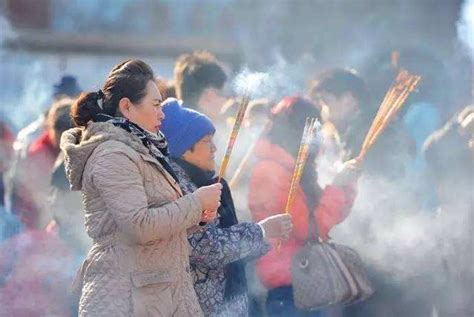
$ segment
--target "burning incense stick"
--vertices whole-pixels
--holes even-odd
[[[315,133],[316,126],[318,122],[316,118],[307,118],[298,154],[295,165],[295,169],[293,175],[290,187],[290,189],[287,201],[285,208],[285,213],[289,213],[293,202],[296,196],[296,192],[300,181],[309,152],[309,148]]]
[[[226,171],[235,142],[240,129],[241,124],[244,118],[247,107],[250,101],[250,97],[248,93],[245,93],[243,98],[240,104],[236,119],[234,123],[233,129],[232,129],[228,144],[224,157],[221,164],[218,176],[218,184],[224,176]],[[205,210],[204,213],[209,215],[209,211]]]
[[[401,71],[397,76],[392,83],[383,100],[375,117],[364,142],[362,148],[366,149],[368,144],[370,140],[382,119],[382,118],[386,116],[387,112],[390,108],[390,106],[393,102],[394,96],[395,98],[396,89],[399,85],[399,83],[402,79],[405,73]]]
[[[372,146],[377,138],[382,132],[388,124],[395,116],[401,108],[411,92],[414,90],[417,84],[421,77],[413,77],[406,83],[410,86],[404,87],[400,95],[394,100],[392,105],[385,116],[382,118],[380,123],[368,143],[368,147]]]
[[[363,143],[361,151],[357,159],[362,160],[365,156],[367,152],[379,136],[398,112],[410,94],[415,88],[421,78],[420,76],[413,75],[405,70],[401,70],[385,96]]]
[[[218,177],[218,183],[224,177],[230,158],[233,148],[241,126],[243,119],[244,119],[246,110],[250,101],[250,95],[246,92],[239,106],[239,108],[229,140],[225,155],[222,161],[219,172]]]
[[[301,140],[299,149],[295,164],[295,167],[285,208],[285,213],[289,213],[293,203],[296,197],[297,191],[304,169],[307,158],[309,153],[309,149],[319,123],[316,118],[307,118],[303,132],[303,135]],[[281,246],[281,240],[278,244],[277,251],[279,252]]]

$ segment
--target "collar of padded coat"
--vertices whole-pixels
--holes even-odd
[[[148,155],[148,150],[139,139],[121,128],[117,127],[110,123],[104,122],[90,122],[86,129],[80,128],[74,128],[66,131],[62,134],[60,146],[65,156],[65,166],[67,175],[70,182],[72,190],[81,190],[82,186],[82,176],[87,161],[97,146],[107,141],[112,140],[121,142],[129,146],[140,154]]]
[[[288,169],[293,170],[295,163],[295,159],[284,149],[278,145],[271,143],[268,139],[262,138],[258,140],[258,141],[255,147],[255,154],[256,158],[263,160],[271,160],[276,162]]]

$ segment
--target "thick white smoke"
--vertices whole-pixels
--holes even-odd
[[[460,14],[460,19],[457,24],[457,28],[458,38],[469,51],[470,56],[474,61],[474,0],[467,0],[463,3]]]

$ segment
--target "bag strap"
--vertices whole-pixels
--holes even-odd
[[[311,209],[309,207],[308,209],[308,229],[309,227],[308,234],[308,242],[319,242],[320,240],[319,228],[317,224],[316,217],[316,212],[313,213]]]
[[[308,170],[310,168],[315,168],[315,164],[306,164],[305,166],[300,184],[303,190],[305,203],[308,208],[308,214],[307,212],[308,222],[308,237],[307,242],[320,242],[320,235],[316,219],[316,211],[321,197],[320,195],[314,199],[310,199],[309,195],[316,195],[314,185],[318,186],[317,183],[311,186],[305,186],[304,182],[306,177],[315,177],[317,178],[317,174],[309,173]],[[316,158],[316,153],[315,148],[309,153],[308,161],[315,160]],[[317,182],[317,179],[313,181]]]
[[[308,201],[307,197],[305,196],[307,195],[303,190],[304,194],[305,202],[307,207],[308,227],[308,237],[307,242],[318,242],[320,241],[320,237],[319,228],[317,224],[316,216],[317,212],[316,212],[318,204],[319,204],[319,199],[316,201],[314,205],[311,205]]]

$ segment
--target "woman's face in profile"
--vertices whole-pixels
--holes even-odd
[[[139,103],[131,103],[130,101],[126,110],[122,111],[124,116],[130,121],[151,132],[157,133],[160,129],[161,123],[165,116],[162,110],[162,97],[155,82],[150,80],[146,87],[146,93]]]
[[[203,137],[202,139],[195,143],[192,149],[186,151],[183,156],[183,159],[189,163],[205,171],[215,171],[215,153],[217,149],[213,139],[213,135],[211,134]]]

